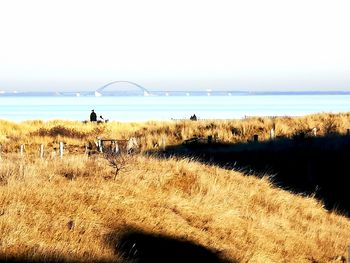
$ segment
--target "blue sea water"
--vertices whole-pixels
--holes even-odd
[[[115,96],[89,97],[69,97],[65,96],[31,97],[20,96],[0,97],[0,119],[5,119],[15,121],[38,119],[46,120],[55,119],[82,120],[87,120],[92,109],[95,110],[98,116],[102,115],[106,119],[118,121],[135,121],[154,120],[187,119],[194,114],[200,119],[232,119],[241,118],[245,116],[297,116],[315,113],[326,112],[332,112],[334,113],[350,111],[350,95],[246,95],[242,96],[237,95],[233,96],[151,96],[147,97],[139,96],[125,96],[121,97]]]

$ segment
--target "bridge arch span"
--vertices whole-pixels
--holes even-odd
[[[150,94],[149,90],[148,90],[140,85],[136,83],[131,81],[119,80],[117,81],[113,81],[108,83],[96,90],[96,92],[100,93],[109,86],[117,83],[127,83],[139,88],[142,92],[143,90],[144,95],[148,95]]]

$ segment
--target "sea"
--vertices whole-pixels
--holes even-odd
[[[126,122],[135,121],[188,119],[194,114],[200,119],[238,119],[251,116],[299,116],[316,113],[337,113],[350,111],[350,94],[245,94],[241,95],[193,96],[181,96],[22,96],[18,95],[8,96],[0,96],[0,119],[18,122],[28,120],[51,120],[56,119],[85,121],[89,119],[90,111],[94,109],[99,119]]]

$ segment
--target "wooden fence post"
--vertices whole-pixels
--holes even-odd
[[[44,155],[44,146],[42,143],[40,146],[40,158],[43,159]]]
[[[272,128],[270,131],[270,140],[274,140],[275,138],[275,130]]]
[[[256,134],[253,135],[253,140],[254,142],[258,142],[258,135]]]
[[[101,139],[98,139],[98,152],[99,150],[102,154],[103,150],[103,144]]]
[[[20,146],[20,155],[23,156],[24,150],[24,146],[22,143]]]
[[[118,154],[119,152],[119,146],[117,141],[115,141],[114,150],[115,154]]]
[[[64,143],[62,142],[60,142],[59,145],[60,158],[64,157],[63,156],[64,150]]]
[[[314,135],[316,138],[317,134],[317,129],[315,126],[312,130],[313,137]]]
[[[165,151],[166,145],[166,140],[164,134],[162,137],[162,150]]]

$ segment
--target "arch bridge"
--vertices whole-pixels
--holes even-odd
[[[144,96],[146,96],[150,95],[150,91],[140,85],[134,82],[122,80],[118,80],[120,81],[113,81],[106,84],[95,91],[95,93],[100,94],[108,87],[114,84],[121,83],[125,83],[130,84],[138,88],[143,92]]]

